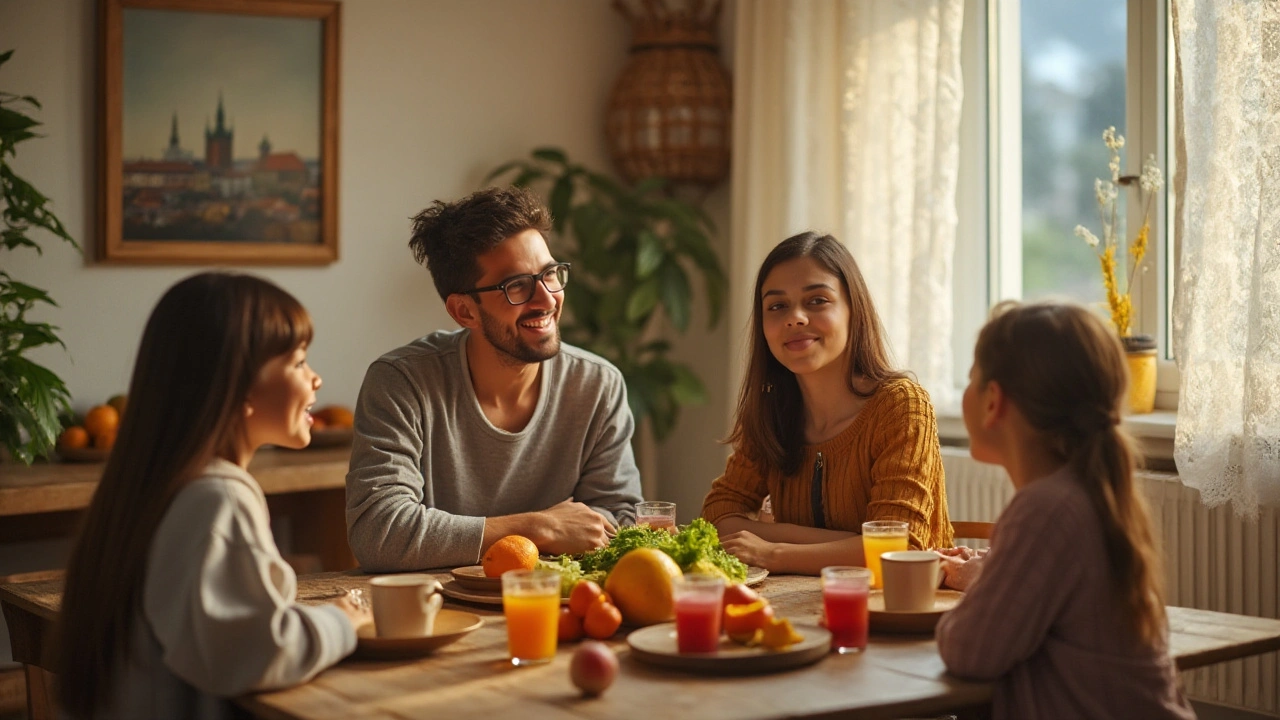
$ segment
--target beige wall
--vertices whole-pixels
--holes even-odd
[[[603,105],[624,60],[630,30],[605,0],[344,0],[342,24],[340,168],[340,261],[324,268],[252,268],[297,295],[312,313],[319,332],[310,358],[325,380],[319,401],[353,404],[366,366],[382,352],[436,328],[453,327],[423,268],[414,264],[406,247],[408,218],[436,198],[456,198],[478,187],[487,170],[542,143],[562,146],[580,161],[607,168],[602,128]],[[16,169],[54,200],[54,209],[77,239],[91,249],[94,245],[95,5],[91,0],[0,0],[0,50],[17,49],[13,58],[0,72],[0,89],[39,97],[45,137],[21,147]],[[60,327],[69,352],[47,351],[35,356],[66,379],[79,411],[125,390],[145,317],[163,290],[196,268],[98,266],[48,239],[43,257],[27,251],[5,254],[5,271],[50,291],[62,308],[40,315]],[[681,503],[683,521],[692,517],[710,480],[722,469],[725,451],[713,441],[726,432],[727,330],[705,331],[705,309],[675,354],[695,365],[710,389],[712,404],[687,412],[675,436],[658,454],[658,494]],[[706,205],[719,224],[721,250],[727,266],[727,187],[710,195]],[[185,145],[191,146],[196,128],[183,129]]]

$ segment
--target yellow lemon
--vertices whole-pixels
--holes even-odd
[[[628,624],[640,626],[650,625],[671,620],[674,616],[674,607],[672,579],[683,575],[679,567],[667,554],[655,548],[639,548],[630,551],[621,557],[606,579],[605,590],[613,599]]]

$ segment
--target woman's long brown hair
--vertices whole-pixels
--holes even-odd
[[[892,368],[882,326],[857,263],[847,249],[831,235],[806,232],[781,241],[767,256],[757,274],[753,298],[748,368],[740,391],[734,428],[725,441],[754,461],[788,476],[798,471],[803,456],[804,436],[804,413],[803,398],[796,377],[773,356],[763,333],[763,286],[769,274],[780,264],[800,258],[810,258],[839,279],[850,308],[846,372],[849,390],[862,397],[869,397],[875,391],[863,392],[858,389],[857,379],[871,380],[877,386],[884,381],[907,376]]]
[[[243,431],[244,401],[260,370],[271,359],[311,342],[312,326],[307,312],[295,298],[269,282],[251,276],[225,273],[202,273],[183,280],[167,291],[154,309],[145,328],[129,388],[128,406],[70,559],[58,631],[58,690],[63,709],[73,717],[89,718],[112,701],[114,684],[123,662],[130,656],[136,623],[139,619],[149,551],[154,534],[173,496],[216,456],[230,457]]]
[[[1119,424],[1129,382],[1122,347],[1114,332],[1099,318],[1081,306],[1049,303],[1022,305],[1011,303],[998,306],[979,336],[975,352],[976,372],[984,384],[994,380],[1035,430],[1048,440],[1054,454],[1070,467],[1077,481],[1084,485],[1101,521],[1109,563],[1110,582],[1126,626],[1134,628],[1138,639],[1157,648],[1164,646],[1166,622],[1163,594],[1162,561],[1153,536],[1145,504],[1133,481],[1137,455],[1132,439]]]

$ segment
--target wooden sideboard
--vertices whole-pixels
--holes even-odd
[[[323,570],[346,570],[357,565],[346,541],[345,510],[345,481],[351,449],[343,447],[298,451],[266,448],[256,453],[249,469],[266,494],[273,518],[289,518],[288,539],[279,539],[292,555],[315,556]],[[0,543],[68,536],[73,533],[80,516],[91,500],[103,468],[104,463],[38,463],[28,466],[12,462],[0,463]]]

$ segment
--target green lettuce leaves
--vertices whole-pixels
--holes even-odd
[[[622,527],[605,547],[584,554],[576,558],[564,555],[539,562],[539,568],[556,570],[562,574],[562,594],[566,595],[580,579],[589,579],[601,583],[622,556],[634,549],[648,547],[657,548],[671,557],[684,573],[720,575],[729,583],[740,583],[746,579],[747,571],[746,565],[723,549],[719,542],[717,529],[710,523],[698,517],[674,535],[665,530],[651,528],[646,525]]]

